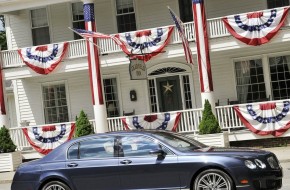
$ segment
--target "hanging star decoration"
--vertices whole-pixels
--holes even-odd
[[[173,85],[170,85],[168,81],[167,80],[167,84],[162,86],[164,87],[162,88],[165,88],[164,93],[166,93],[168,91],[172,92],[172,89]]]

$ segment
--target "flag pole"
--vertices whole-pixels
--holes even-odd
[[[98,48],[103,51],[103,49],[92,41],[85,37],[81,34],[69,27],[68,27],[70,30],[84,38],[85,40],[91,43]]]

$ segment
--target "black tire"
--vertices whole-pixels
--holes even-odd
[[[209,170],[202,171],[196,178],[193,185],[193,190],[200,190],[208,189],[210,190],[223,188],[221,189],[225,190],[231,190],[235,189],[233,187],[234,185],[232,179],[224,172],[220,170],[216,169],[207,169]]]
[[[41,190],[71,190],[67,185],[59,181],[52,181],[50,182],[49,182],[44,185]]]

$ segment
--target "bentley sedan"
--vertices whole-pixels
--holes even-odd
[[[74,139],[61,145],[46,156],[41,159],[25,163],[18,168],[15,174],[12,185],[12,190],[147,190],[151,189],[156,190],[175,190],[179,189],[204,190],[238,190],[279,189],[282,185],[282,169],[276,157],[273,153],[260,150],[233,148],[221,148],[209,147],[183,135],[176,133],[160,130],[148,131],[131,131],[113,132],[82,137]]]

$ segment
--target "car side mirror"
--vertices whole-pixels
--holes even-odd
[[[157,150],[152,150],[149,152],[151,155],[155,155],[159,158],[164,158],[166,155],[167,154],[164,150],[160,149],[155,149]]]

